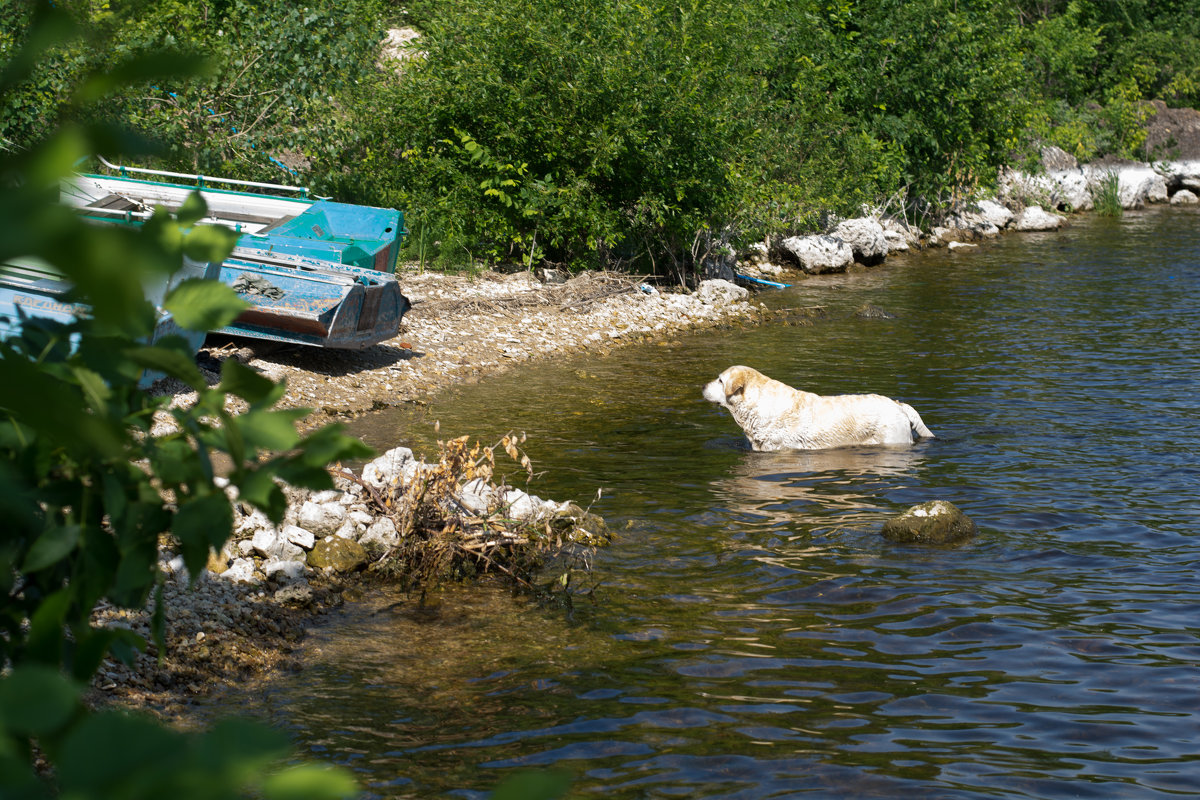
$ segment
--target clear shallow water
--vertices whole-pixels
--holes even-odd
[[[377,447],[433,441],[432,420],[447,434],[494,440],[509,429],[528,431],[530,456],[545,474],[531,490],[554,499],[602,497],[594,506],[622,536],[597,559],[598,605],[576,623],[492,592],[449,592],[438,614],[418,615],[405,603],[356,607],[317,630],[304,658],[313,666],[236,702],[291,728],[312,754],[353,767],[374,796],[481,796],[514,768],[565,767],[576,774],[573,797],[893,797],[913,792],[932,797],[1168,797],[1200,794],[1200,304],[1200,214],[1166,209],[1112,220],[1082,219],[1066,234],[1010,236],[965,253],[940,253],[854,275],[823,277],[766,298],[777,305],[825,308],[812,327],[773,326],[684,337],[668,345],[621,349],[609,357],[531,368],[455,392],[428,410],[365,420],[356,431]],[[731,363],[748,363],[779,379],[821,393],[876,391],[914,404],[939,438],[913,447],[765,454],[749,452],[728,414],[699,398],[702,384]],[[890,545],[876,534],[885,517],[935,497],[954,501],[981,525],[977,540],[952,550]],[[889,310],[896,319],[862,319],[853,312],[867,302]]]

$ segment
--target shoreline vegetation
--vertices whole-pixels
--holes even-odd
[[[725,0],[700,0],[688,5],[607,0],[599,13],[582,16],[556,2],[320,0],[267,16],[247,0],[200,6],[170,0],[149,5],[57,3],[91,34],[67,47],[54,48],[2,101],[6,147],[25,149],[62,122],[116,124],[154,139],[137,159],[168,170],[306,185],[340,200],[402,209],[407,223],[406,257],[423,265],[466,270],[503,264],[617,271],[683,280],[761,243],[825,231],[828,221],[884,212],[925,230],[996,188],[997,175],[1008,166],[1034,173],[1043,150],[1051,146],[1085,163],[1110,158],[1156,161],[1186,159],[1200,132],[1177,112],[1200,105],[1200,25],[1186,3],[982,2],[748,4]],[[169,74],[149,85],[132,69],[101,108],[73,89],[89,75],[160,51],[205,67],[200,75]],[[0,57],[13,52],[37,16],[39,3],[21,0],[0,10]]]
[[[307,619],[358,595],[376,578],[428,593],[440,581],[497,573],[568,604],[606,530],[578,501],[543,499],[494,479],[498,459],[528,471],[518,431],[493,444],[448,437],[430,464],[397,447],[353,474],[328,465],[367,457],[365,446],[328,424],[397,403],[418,403],[461,380],[480,380],[528,360],[661,340],[695,328],[812,321],[768,310],[735,281],[740,274],[791,283],[822,272],[878,268],[892,252],[942,246],[960,249],[1007,230],[1055,230],[1069,213],[1195,201],[1200,186],[1200,24],[1187,3],[1024,2],[1020,0],[756,4],[719,0],[685,4],[612,0],[588,16],[553,1],[321,0],[263,10],[253,1],[136,3],[24,0],[0,6],[1,256],[42,258],[73,283],[92,314],[61,325],[26,324],[1,346],[5,534],[0,692],[0,790],[24,797],[123,797],[133,781],[152,797],[251,792],[282,797],[298,784],[332,799],[354,790],[348,774],[299,765],[276,781],[265,770],[287,751],[286,737],[236,726],[186,735],[116,710],[137,707],[186,723],[189,702],[221,682],[249,680],[294,658]],[[52,201],[58,179],[99,153],[170,170],[277,182],[280,174],[340,200],[404,209],[408,227],[401,278],[415,304],[396,340],[353,354],[214,342],[196,361],[176,343],[150,342],[155,312],[143,290],[187,255],[204,262],[227,258],[234,238],[198,222],[203,203],[158,216],[140,232],[86,225]],[[215,331],[242,309],[226,286],[186,287],[163,300],[182,328]],[[174,376],[151,397],[136,385],[147,368]]]

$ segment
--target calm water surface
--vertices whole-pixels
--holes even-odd
[[[383,598],[348,610],[316,631],[304,657],[313,666],[236,702],[294,730],[302,749],[357,770],[372,796],[480,796],[514,769],[558,766],[576,774],[573,796],[636,797],[1128,797],[1195,796],[1200,787],[1200,214],[1165,210],[1077,222],[1066,234],[1010,236],[967,252],[936,254],[858,274],[823,277],[763,299],[788,307],[824,307],[812,327],[776,325],[622,349],[611,356],[535,367],[454,392],[429,410],[367,419],[356,431],[375,446],[432,442],[434,418],[442,433],[494,440],[511,428],[529,433],[529,453],[544,474],[531,491],[554,499],[602,497],[594,506],[622,536],[597,559],[598,603],[573,621],[490,592],[449,592],[438,613],[418,614],[404,598]],[[750,453],[728,414],[700,399],[701,385],[734,362],[748,364],[786,382],[822,393],[873,391],[911,402],[940,438],[908,448],[771,454]],[[913,504],[938,497],[955,502],[980,524],[977,540],[952,550],[890,545],[877,536],[881,521]],[[863,319],[853,313],[867,302],[891,311],[895,319]]]

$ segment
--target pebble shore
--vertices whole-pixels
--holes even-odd
[[[490,271],[473,276],[406,270],[401,273],[402,289],[413,305],[403,320],[399,337],[363,351],[327,351],[307,348],[253,344],[239,356],[272,380],[287,380],[288,390],[280,405],[314,409],[309,425],[343,419],[388,406],[418,402],[455,383],[483,378],[531,360],[580,351],[604,351],[628,342],[737,321],[756,322],[765,312],[742,288],[723,282],[706,282],[695,292],[655,286],[631,276],[588,272],[560,283],[543,282],[527,271],[508,274]]]

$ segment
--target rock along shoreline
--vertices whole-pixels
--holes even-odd
[[[235,357],[289,387],[280,405],[313,409],[305,424],[308,428],[405,403],[421,403],[454,384],[480,380],[532,360],[584,352],[603,354],[626,344],[666,339],[689,330],[757,325],[776,316],[734,280],[738,275],[795,283],[808,275],[879,266],[893,253],[944,246],[961,247],[1008,231],[1057,230],[1070,212],[1090,210],[1101,178],[1115,174],[1126,209],[1153,203],[1194,203],[1200,195],[1200,160],[1153,164],[1126,163],[1079,166],[1060,151],[1044,151],[1045,171],[1034,176],[1010,171],[1002,176],[1000,195],[956,208],[943,225],[924,230],[882,215],[842,221],[825,233],[773,242],[705,264],[706,279],[693,290],[657,286],[629,274],[585,273],[573,278],[550,271],[453,275],[407,268],[400,277],[413,306],[397,338],[363,351],[328,351],[231,341],[210,343],[199,364],[215,383],[222,360]],[[94,700],[143,708],[179,722],[192,723],[187,707],[222,684],[242,683],[273,670],[299,667],[294,660],[308,620],[361,594],[363,568],[404,548],[404,493],[447,464],[423,464],[403,447],[388,451],[358,473],[342,473],[335,490],[321,493],[290,491],[288,518],[276,527],[257,512],[240,506],[233,538],[194,581],[171,552],[163,552],[167,652],[160,658],[153,645],[130,666],[109,662],[96,677]],[[607,537],[601,523],[569,500],[549,501],[491,482],[490,470],[463,469],[464,461],[443,474],[440,511],[484,533],[488,549],[506,535],[510,545],[546,530],[569,546],[595,547]],[[149,638],[149,613],[100,607],[97,621],[130,628]],[[517,446],[508,441],[486,449],[512,452]],[[397,502],[380,506],[381,492]],[[172,402],[190,402],[182,392]]]

